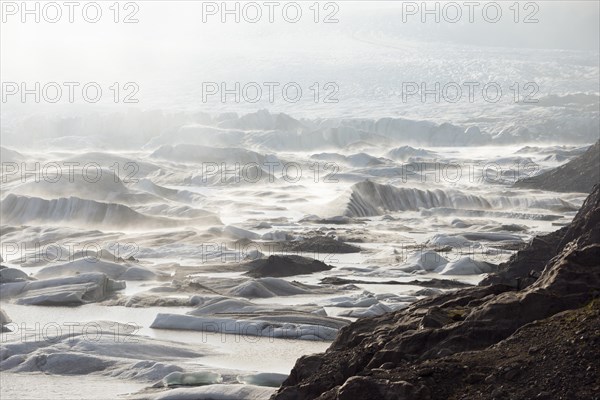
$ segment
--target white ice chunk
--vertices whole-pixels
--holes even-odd
[[[359,318],[364,317],[378,316],[383,314],[387,312],[393,311],[393,309],[382,303],[378,303],[371,306],[366,309],[358,310],[350,310],[346,312],[339,314],[343,316]]]
[[[258,374],[240,375],[237,378],[238,382],[245,384],[258,385],[256,386],[280,387],[284,380],[287,379],[288,375],[275,373],[256,373]]]
[[[228,225],[223,228],[223,234],[227,236],[231,237],[235,239],[246,239],[255,240],[260,238],[260,235],[254,232],[237,227],[236,226]]]
[[[360,294],[356,295],[344,296],[332,298],[325,300],[325,305],[336,307],[350,308],[359,307],[368,307],[378,303],[378,299],[373,296],[368,294]]]
[[[64,264],[48,266],[40,270],[35,276],[37,279],[44,279],[62,276],[70,276],[78,274],[93,273],[101,273],[107,275],[110,279],[131,280],[153,280],[157,279],[157,274],[150,270],[144,267],[135,265],[122,264],[94,259],[89,259],[83,258]]]
[[[168,329],[189,330],[240,335],[247,336],[259,336],[277,338],[291,338],[303,340],[333,340],[337,333],[338,329],[326,326],[307,324],[299,324],[288,322],[269,322],[256,319],[243,319],[193,316],[189,315],[171,314],[165,314],[159,313],[150,327],[156,329]]]
[[[55,305],[70,305],[101,301],[111,294],[115,291],[125,288],[125,282],[111,280],[106,275],[97,273],[83,274],[71,277],[32,281],[25,283],[16,283],[2,284],[1,287],[3,297],[7,297],[9,293],[11,297],[17,297],[16,303],[20,304]],[[22,284],[19,288],[16,286]]]
[[[208,371],[190,372],[181,372],[177,371],[169,374],[162,379],[165,386],[200,386],[221,383],[223,380],[221,374]]]
[[[310,291],[287,281],[279,278],[266,277],[247,281],[231,289],[228,293],[234,296],[250,298],[264,298],[280,296],[289,296],[310,293]]]
[[[469,275],[487,273],[492,272],[493,268],[487,263],[479,261],[474,260],[469,257],[463,257],[457,261],[451,262],[447,264],[437,272],[441,275]]]
[[[258,386],[237,384],[219,384],[190,388],[178,388],[161,393],[149,398],[152,400],[238,400],[242,399],[247,400],[263,400],[271,397],[277,389]]]
[[[418,270],[432,271],[448,263],[448,260],[435,251],[418,251],[406,260],[407,267],[400,268],[404,271],[407,272]]]

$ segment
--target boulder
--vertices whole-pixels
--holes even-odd
[[[244,274],[255,278],[272,277],[282,277],[308,274],[330,270],[332,266],[326,264],[321,261],[299,256],[287,256],[273,255],[265,259],[254,260],[248,264],[250,270]]]

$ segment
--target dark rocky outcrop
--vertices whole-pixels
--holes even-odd
[[[566,245],[575,240],[580,247],[589,244],[600,243],[600,213],[594,212],[598,207],[599,198],[596,192],[586,199],[577,216],[569,225],[549,234],[535,237],[527,247],[513,255],[508,262],[500,265],[498,273],[489,275],[479,285],[485,285],[502,283],[513,286],[518,289],[523,289],[535,281],[550,260],[564,250]]]
[[[565,164],[536,176],[523,179],[516,182],[513,187],[537,189],[561,192],[577,192],[590,193],[595,185],[600,184],[600,140],[583,154],[570,161]]]
[[[361,250],[359,247],[342,242],[328,236],[315,236],[301,241],[286,243],[284,247],[286,251],[305,253],[314,253],[322,255],[355,253],[359,253]]]
[[[559,398],[554,396],[560,392],[566,398],[580,399],[598,396],[600,385],[600,366],[594,361],[600,356],[597,301],[591,304],[600,294],[600,186],[596,186],[571,224],[557,232],[537,239],[505,265],[497,282],[491,278],[483,285],[424,299],[403,310],[371,318],[362,318],[342,329],[326,353],[301,357],[273,399],[461,399],[465,398],[502,399]],[[526,276],[533,280],[517,290],[513,282],[501,283]],[[547,364],[552,371],[531,371],[539,365]],[[563,371],[578,372],[573,376],[563,376]],[[540,271],[538,279],[530,271]],[[526,350],[534,342],[537,349]],[[585,335],[579,332],[578,328],[587,329]],[[553,348],[560,353],[551,354]]]
[[[352,279],[333,277],[327,277],[320,280],[321,284],[336,285],[359,284],[369,284],[392,285],[408,285],[425,287],[430,288],[440,288],[445,289],[471,287],[473,285],[466,283],[455,280],[432,279],[424,280],[414,280],[403,282],[394,280],[380,281]]]
[[[557,255],[560,249],[559,246],[568,229],[566,226],[561,229],[548,234],[534,237],[529,245],[524,249],[519,251],[510,258],[508,262],[500,264],[497,273],[489,275],[481,281],[481,285],[502,284],[512,286],[518,290],[526,287],[537,280],[547,262]]]
[[[270,277],[283,277],[307,274],[324,271],[332,269],[332,266],[326,264],[318,260],[293,255],[287,256],[272,255],[265,259],[254,260],[248,264],[250,270],[244,274],[255,278]]]

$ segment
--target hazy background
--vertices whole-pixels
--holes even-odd
[[[275,13],[276,23],[269,23],[265,14],[259,23],[220,21],[218,16],[210,16],[207,23],[202,23],[202,2],[184,1],[139,1],[136,24],[114,23],[108,13],[96,24],[85,23],[76,11],[76,23],[67,23],[65,15],[59,23],[21,23],[17,16],[8,16],[1,29],[1,80],[16,82],[101,82],[105,88],[116,82],[134,82],[140,87],[137,104],[113,104],[107,92],[99,104],[87,104],[78,100],[73,104],[21,103],[16,95],[2,105],[2,131],[14,134],[14,121],[31,115],[70,116],[103,111],[159,110],[163,112],[252,112],[264,108],[274,112],[282,111],[297,117],[381,117],[390,116],[456,122],[490,113],[511,117],[513,102],[508,94],[498,103],[424,104],[418,100],[403,103],[401,96],[403,82],[456,82],[475,81],[484,84],[493,80],[507,87],[514,83],[535,82],[539,87],[538,97],[571,94],[599,94],[599,3],[595,1],[536,1],[538,23],[514,23],[511,2],[500,2],[504,14],[498,23],[487,23],[482,16],[482,5],[475,9],[475,23],[469,23],[466,6],[459,23],[435,22],[432,15],[423,24],[418,13],[403,23],[402,2],[338,2],[337,24],[314,23],[306,2],[301,2],[304,15],[299,23],[293,24],[284,21],[279,7]],[[202,82],[260,82],[298,82],[305,90],[301,101],[293,104],[281,100],[253,103],[228,101],[224,105],[216,95],[207,103],[202,102]],[[322,85],[330,81],[339,86],[338,102],[334,104],[315,103],[308,89],[315,81]],[[520,9],[521,20],[534,9]],[[537,112],[533,118],[545,118]],[[109,4],[102,3],[105,12]]]

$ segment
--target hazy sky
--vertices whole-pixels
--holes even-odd
[[[328,52],[335,54],[352,48],[357,40],[375,35],[394,39],[436,41],[493,46],[577,49],[598,51],[599,25],[598,1],[557,1],[535,2],[537,9],[532,6],[520,8],[519,19],[524,19],[530,14],[538,23],[513,23],[514,11],[509,9],[511,2],[500,2],[504,14],[498,23],[488,23],[483,18],[482,6],[474,9],[474,23],[468,23],[468,9],[461,6],[462,18],[456,23],[447,22],[456,15],[452,8],[440,9],[440,23],[435,23],[433,15],[428,15],[426,24],[421,22],[421,9],[416,12],[401,2],[337,2],[338,9],[322,9],[319,18],[331,14],[340,22],[328,24],[312,22],[313,12],[308,9],[310,3],[302,2],[303,16],[298,24],[284,22],[281,12],[274,11],[275,24],[267,22],[266,7],[261,7],[263,15],[258,23],[246,23],[240,10],[241,22],[236,24],[230,15],[227,23],[220,23],[220,11],[215,15],[207,15],[207,23],[202,22],[203,2],[181,1],[137,1],[138,11],[132,8],[121,10],[120,19],[133,12],[139,23],[129,24],[112,22],[113,14],[108,8],[109,2],[102,2],[103,18],[96,24],[86,23],[82,17],[82,12],[74,11],[75,23],[67,22],[66,8],[59,23],[33,22],[31,15],[27,23],[21,23],[19,15],[5,15],[1,30],[2,74],[5,80],[17,75],[61,75],[75,80],[78,74],[146,73],[150,71],[161,73],[161,69],[192,62],[201,63],[203,59],[236,54],[266,58],[285,52],[304,54],[312,52]],[[493,17],[495,10],[489,9],[488,14]],[[248,8],[246,15],[251,16],[252,9]]]
[[[111,0],[98,2],[102,15],[96,23],[85,21],[95,17],[95,7],[83,14],[84,1],[73,12],[74,23],[70,23],[68,9],[61,6],[62,17],[55,24],[46,20],[56,18],[56,10],[40,1],[40,23],[34,21],[35,15],[26,15],[26,23],[22,22],[21,2],[2,2],[0,75],[3,82],[66,82],[138,82],[143,89],[143,108],[197,106],[201,83],[207,81],[304,81],[308,87],[313,82],[337,81],[344,84],[345,105],[354,101],[369,104],[372,98],[398,91],[398,87],[385,88],[400,79],[422,80],[441,79],[463,81],[474,78],[490,80],[522,78],[540,80],[541,93],[599,90],[587,83],[598,79],[599,1],[483,2],[470,9],[461,2],[426,3],[429,10],[439,7],[437,15],[424,13],[421,2],[319,2],[317,15],[312,2],[281,2],[272,11],[274,22],[269,22],[269,9],[264,2],[238,3],[240,22],[236,23],[234,14],[223,15],[220,2],[180,1],[152,1],[119,2],[118,24]],[[558,75],[556,89],[553,78],[539,76],[548,67]],[[296,15],[292,4],[299,4],[302,14],[297,23],[290,23]],[[568,87],[574,76],[582,77],[583,83]],[[262,14],[257,24],[247,21],[256,17],[256,7]],[[508,56],[512,66],[507,71],[503,63]],[[373,88],[369,98],[360,97]],[[127,17],[139,22],[123,23]],[[555,49],[547,55],[544,49]],[[537,65],[522,66],[521,62]],[[235,3],[227,2],[231,10]]]

